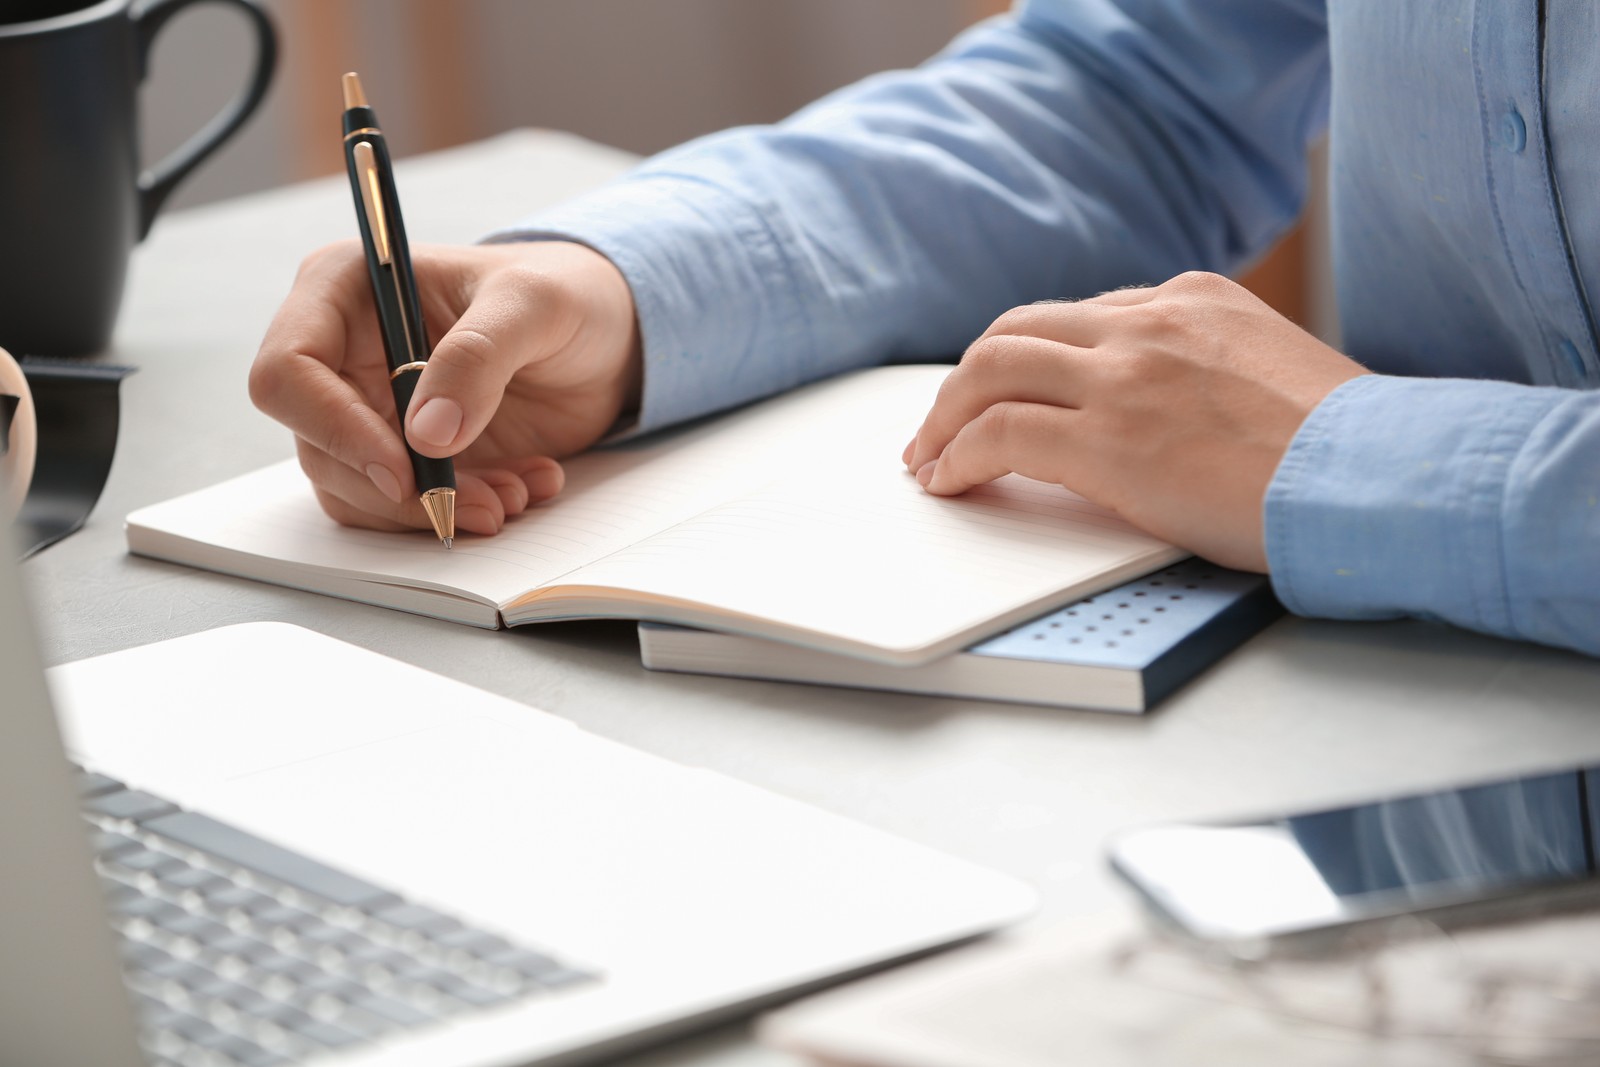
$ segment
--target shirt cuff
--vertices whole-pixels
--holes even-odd
[[[787,388],[801,381],[812,343],[798,281],[785,256],[785,236],[776,233],[764,214],[740,197],[703,180],[687,176],[652,174],[630,176],[567,204],[537,214],[485,237],[485,243],[561,239],[587,245],[613,261],[631,288],[639,320],[644,368],[642,397],[637,424],[628,430],[640,433],[731,407]]]
[[[1342,384],[1313,411],[1297,433],[1269,485],[1265,505],[1265,544],[1275,592],[1291,612],[1345,620],[1421,616],[1502,634],[1516,633],[1506,574],[1504,516],[1508,479],[1519,451],[1542,419],[1563,400],[1564,391],[1499,382],[1365,375]]]

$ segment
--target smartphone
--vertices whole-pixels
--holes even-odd
[[[1600,813],[1600,767],[1583,767],[1300,813],[1211,823],[1157,825],[1122,833],[1109,842],[1109,863],[1163,923],[1193,937],[1210,941],[1254,942],[1271,950],[1321,945],[1378,922],[1419,914],[1438,924],[1501,919],[1600,901],[1596,831]]]

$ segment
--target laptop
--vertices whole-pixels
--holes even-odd
[[[565,1063],[607,1054],[1006,925],[1033,909],[1033,891],[1012,879],[705,770],[675,764],[586,733],[567,721],[300,628],[270,622],[228,627],[58,667],[41,672],[14,562],[0,561],[0,851],[0,1061],[40,1067],[220,1067],[233,1064],[490,1065]]]

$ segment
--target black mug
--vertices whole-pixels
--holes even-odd
[[[253,0],[155,0],[135,8],[133,0],[0,0],[0,346],[16,353],[74,356],[100,351],[109,343],[132,247],[146,235],[160,207],[179,182],[241,126],[265,95],[276,59],[276,37],[267,13]],[[248,85],[212,121],[166,159],[141,173],[136,93],[145,76],[154,38],[175,14],[194,3],[225,3],[243,10],[255,31],[256,57]]]

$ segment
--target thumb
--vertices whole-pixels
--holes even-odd
[[[418,379],[405,421],[406,436],[419,453],[436,458],[455,455],[475,441],[493,419],[511,379],[522,368],[545,355],[542,333],[535,325],[542,319],[510,294],[498,299],[488,293],[481,295],[436,346]]]

